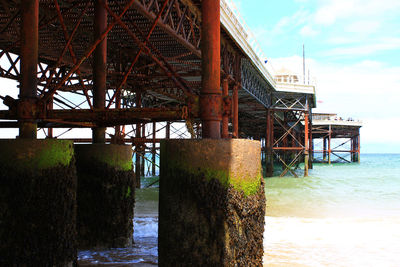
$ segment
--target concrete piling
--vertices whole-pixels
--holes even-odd
[[[260,145],[258,141],[235,139],[214,140],[210,139],[201,140],[166,140],[161,143],[161,161],[159,219],[159,266],[262,266],[264,221],[265,211],[265,199],[263,181],[261,170]]]
[[[76,260],[77,249],[76,238],[76,171],[74,161],[74,152],[72,142],[51,139],[41,140],[15,139],[17,140],[0,140],[0,163],[0,256],[0,266],[72,266]]]
[[[94,145],[75,145],[75,150],[78,181],[78,195],[77,199],[78,205],[77,225],[78,235],[78,244],[79,248],[94,248],[127,247],[132,245],[133,229],[133,224],[135,185],[134,174],[132,168],[132,151],[131,146],[119,145],[115,145],[93,144]]]

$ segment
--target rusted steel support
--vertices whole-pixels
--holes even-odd
[[[184,79],[178,75],[178,74],[174,69],[162,55],[154,45],[150,42],[148,42],[148,47],[142,42],[130,28],[126,23],[121,20],[121,16],[118,17],[110,8],[108,5],[104,5],[110,15],[116,20],[121,27],[125,29],[128,35],[132,37],[136,44],[137,43],[139,47],[145,47],[146,53],[162,70],[176,85],[178,87],[184,91],[187,96],[193,97],[193,93],[192,88],[188,87]],[[140,35],[143,38],[145,38],[145,35],[140,29],[134,22],[135,21],[130,21],[130,23]],[[155,54],[153,54],[150,50],[151,49]]]
[[[148,40],[149,41],[150,37],[154,30],[160,18],[166,7],[169,0],[164,0],[164,2],[157,16],[154,20],[146,37],[143,43],[145,45],[141,47],[140,48],[135,57],[133,61],[132,61],[128,70],[125,74],[121,82],[111,98],[109,103],[107,107],[109,109],[112,104],[112,102],[119,93],[121,92],[122,88],[126,82],[133,69],[134,65],[135,65],[147,44]]]
[[[32,113],[35,113],[37,93],[37,75],[38,53],[38,45],[39,37],[38,33],[39,21],[39,0],[22,0],[21,3],[21,64],[20,97],[20,103],[21,111],[18,117],[20,125],[19,126],[19,138],[36,139],[37,137],[37,124],[33,118]]]
[[[195,28],[197,22],[190,19],[191,16],[184,13],[181,14],[180,22],[181,20],[183,23],[183,19],[189,19],[189,22],[193,25],[191,33],[185,36],[185,30],[178,26],[183,24],[181,23],[177,23],[175,24],[171,18],[171,11],[172,5],[167,10],[168,13],[164,16],[164,19],[157,21],[157,26],[171,36],[195,55],[201,58],[201,53],[198,47],[198,41],[199,37],[195,36],[194,28]],[[153,4],[153,3],[157,1],[149,1],[148,6],[144,5],[138,0],[135,4],[135,8],[146,17],[150,20],[154,20],[157,15],[150,11],[149,6]],[[179,8],[179,2],[188,4],[192,1],[179,1],[177,4],[175,0],[170,0],[171,4],[172,4],[174,4],[175,8]],[[189,40],[192,39],[192,42]],[[192,38],[189,37],[192,36]]]
[[[357,143],[357,162],[360,163],[360,132],[358,131],[360,131],[358,128]]]
[[[35,118],[41,120],[41,126],[49,123],[69,125],[75,125],[72,127],[113,127],[117,125],[124,125],[147,122],[175,121],[179,121],[183,119],[185,114],[187,113],[187,109],[183,108],[164,108],[128,108],[104,110],[77,109],[69,110],[56,109],[54,110],[48,110],[47,113],[41,113]],[[0,119],[13,120],[18,119],[18,115],[7,110],[0,110]],[[0,122],[0,128],[12,128],[13,123]],[[60,127],[54,126],[55,129]]]
[[[223,108],[225,109],[224,110],[222,120],[222,138],[229,138],[229,130],[228,126],[229,122],[229,116],[228,109]],[[224,78],[222,84],[223,91],[224,103],[225,105],[225,100],[227,100],[229,95],[229,82],[227,78]]]
[[[60,7],[58,3],[58,0],[54,0],[55,7],[57,11],[58,17],[63,30],[64,36],[66,42],[66,46],[64,48],[55,65],[55,66],[59,66],[61,63],[65,54],[68,50],[72,58],[74,65],[78,62],[74,51],[71,44],[74,37],[81,23],[81,22],[89,7],[90,2],[88,1],[77,22],[71,34],[69,34],[63,18]],[[81,76],[82,76],[79,67],[76,71],[78,77],[79,83],[82,88],[88,104],[90,108],[94,108],[93,107],[91,100],[88,94],[88,90]],[[50,76],[46,79],[46,83],[45,87],[51,85],[54,74],[54,70],[52,70]]]
[[[304,162],[304,177],[307,177],[309,173],[309,139],[308,141],[309,135],[309,114],[305,112],[304,119],[305,134],[304,132],[305,139],[304,142],[305,146],[304,153],[305,157]]]
[[[221,108],[222,100],[220,86],[221,61],[220,54],[220,49],[221,45],[220,38],[220,0],[202,0],[202,24],[201,28],[202,32],[201,46],[202,58],[202,84],[200,100],[200,105],[202,125],[202,137],[204,138],[221,139]]]
[[[146,176],[145,169],[145,160],[146,154],[145,156],[146,151],[146,147],[143,145],[141,146],[140,147],[140,152],[142,156],[141,159],[141,168],[140,170],[141,176],[145,177]],[[146,125],[144,122],[142,125],[142,136],[145,137],[146,135]]]
[[[309,164],[309,169],[313,169],[314,151],[314,146],[312,132],[312,113],[310,110],[309,125]]]
[[[59,90],[63,85],[80,67],[92,54],[96,48],[103,40],[115,25],[124,15],[130,8],[133,3],[136,0],[130,0],[126,5],[119,16],[115,15],[115,20],[107,26],[106,30],[102,33],[100,37],[94,41],[94,42],[89,48],[85,54],[85,55],[80,58],[80,59],[70,70],[56,86],[52,88],[41,96],[41,99],[46,101],[47,100],[55,94],[57,90]]]
[[[121,131],[121,125],[117,125],[116,127],[115,125],[115,134],[114,136],[116,145],[117,144],[124,144],[123,141],[124,136]],[[116,95],[115,102],[115,107],[118,109],[122,108],[121,107],[121,92],[120,92]]]
[[[93,56],[93,104],[95,109],[101,110],[105,109],[105,104],[107,85],[106,86],[107,74],[107,34],[103,40],[99,43],[94,51]],[[102,35],[107,29],[107,12],[103,5],[108,0],[94,0],[94,40],[100,39]],[[93,143],[105,143],[105,135],[106,127],[94,127],[92,133]]]
[[[47,106],[47,110],[52,110],[53,108],[53,98],[51,98],[48,103]],[[53,128],[48,128],[47,138],[53,138]]]
[[[166,125],[166,139],[170,139],[170,122],[168,121]]]
[[[266,137],[265,142],[266,158],[265,163],[266,161],[266,177],[272,177],[273,175],[273,140],[274,130],[273,132],[274,122],[274,116],[273,112],[269,109],[267,109],[266,124]]]
[[[152,129],[153,130],[152,137],[152,176],[155,176],[156,174],[156,163],[155,165],[156,159],[156,145],[155,147],[156,141],[155,143],[156,135],[156,124],[157,123],[153,122]]]
[[[141,186],[140,180],[141,176],[141,146],[144,144],[139,144],[135,142],[135,144],[134,142],[136,154],[135,155],[135,169],[136,183],[135,183],[137,188],[140,188]],[[141,101],[141,92],[137,91],[136,92],[136,108],[140,108],[142,104]],[[141,138],[141,123],[137,123],[136,126],[136,138]]]
[[[273,147],[273,150],[281,151],[279,150],[286,151],[299,151],[304,150],[304,147]]]
[[[235,138],[239,138],[239,128],[238,109],[239,111],[238,102],[238,94],[239,86],[237,85],[235,85],[233,91],[233,104],[232,102],[233,110],[233,137]]]
[[[323,154],[323,161],[324,163],[327,159],[327,142],[328,138],[327,137],[323,137],[323,152],[322,150]]]
[[[329,126],[328,141],[328,164],[331,164],[331,142],[332,132],[332,128],[330,124]]]

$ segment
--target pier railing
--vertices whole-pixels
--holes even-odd
[[[275,91],[283,91],[299,93],[315,94],[315,82],[313,79],[311,85],[298,83],[285,83],[277,82],[274,78],[276,72],[273,67],[270,60],[266,56],[260,46],[256,38],[245,22],[241,17],[233,2],[230,0],[221,0],[221,21],[222,25],[243,50],[246,53],[252,64]],[[304,80],[302,76],[300,80]]]

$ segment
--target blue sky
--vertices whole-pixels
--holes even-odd
[[[337,113],[341,116],[361,119],[364,124],[361,133],[362,152],[400,152],[400,0],[289,0],[277,1],[255,0],[232,0],[239,13],[254,34],[265,54],[276,70],[283,66],[293,71],[302,73],[302,43],[306,48],[307,66],[312,76],[316,78],[318,106],[316,111]]]

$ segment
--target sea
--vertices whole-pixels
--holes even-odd
[[[264,266],[343,266],[400,267],[400,154],[361,154],[361,163],[314,164],[309,177],[294,178],[294,176],[265,178],[266,196],[267,197],[264,239]],[[157,266],[158,206],[158,187],[153,187],[137,190],[134,224],[134,236],[135,244],[133,248],[79,251],[78,258],[80,266]]]

